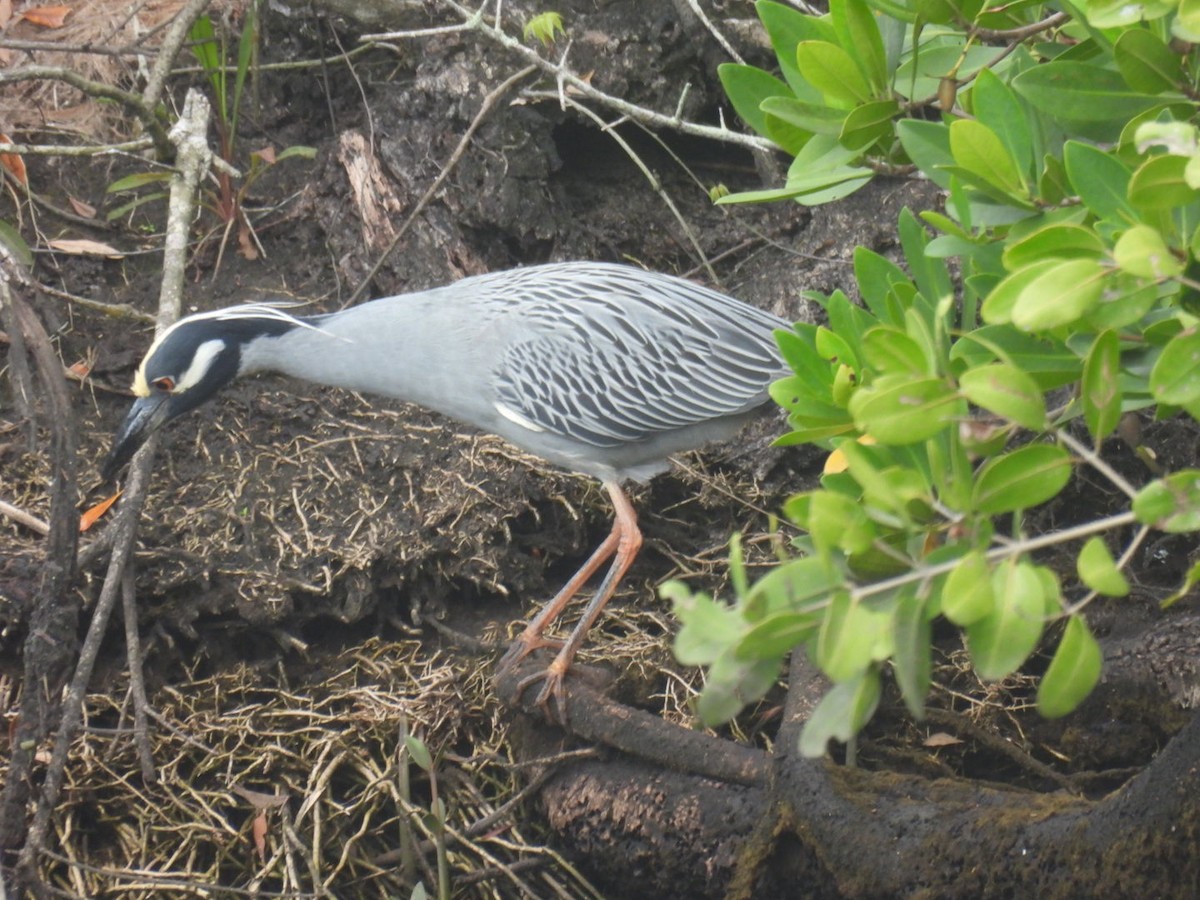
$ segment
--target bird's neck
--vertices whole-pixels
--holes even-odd
[[[329,316],[314,317],[276,337],[253,341],[244,348],[239,374],[270,370],[316,383],[411,401],[454,415],[460,415],[453,398],[463,387],[451,377],[469,363],[472,352],[472,325],[431,292],[376,300]]]

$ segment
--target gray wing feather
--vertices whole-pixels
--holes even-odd
[[[540,277],[521,280],[517,269],[507,283],[497,284],[497,295],[524,324],[520,334],[513,335],[494,374],[498,401],[540,429],[599,447],[614,447],[711,420],[746,412],[766,401],[769,383],[784,374],[773,330],[790,327],[787,322],[721,294],[681,280],[624,267],[575,264],[565,273],[552,266],[531,270]]]

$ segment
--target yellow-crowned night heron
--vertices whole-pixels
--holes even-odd
[[[768,386],[784,369],[772,332],[790,323],[722,294],[677,278],[612,264],[563,262],[467,278],[445,287],[372,301],[337,313],[300,319],[277,305],[245,305],[188,316],[164,331],[151,346],[134,379],[136,400],[120,428],[102,474],[110,481],[150,434],[166,422],[200,405],[238,375],[269,370],[319,383],[411,401],[501,437],[551,463],[600,478],[612,498],[616,517],[610,534],[578,572],[527,626],[500,663],[502,671],[538,648],[556,645],[543,636],[567,603],[610,557],[614,561],[580,620],[546,671],[523,682],[545,680],[537,701],[544,707],[552,695],[561,707],[562,681],[582,641],[642,545],[634,511],[620,484],[625,479],[644,480],[668,467],[669,454],[733,435],[768,398]]]

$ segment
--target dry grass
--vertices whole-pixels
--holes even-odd
[[[45,49],[0,49],[0,68],[15,68],[32,64],[66,68],[100,83],[130,87],[140,81],[153,63],[153,53],[162,38],[162,31],[184,4],[183,0],[144,0],[132,4],[118,0],[69,0],[61,4],[71,9],[60,28],[44,28],[19,18],[5,32],[5,38],[48,45]],[[110,106],[85,97],[80,91],[60,83],[40,80],[7,86],[0,94],[0,120],[9,134],[63,132],[94,140],[127,138],[128,123]],[[209,11],[213,17],[240,17],[238,0],[214,0]]]
[[[517,794],[527,776],[505,755],[506,728],[489,693],[485,666],[406,642],[373,639],[302,672],[267,671],[246,665],[213,676],[163,687],[152,699],[162,718],[153,728],[159,785],[143,784],[116,692],[94,694],[89,701],[89,730],[75,742],[64,801],[56,815],[57,845],[45,860],[44,877],[70,896],[152,897],[202,895],[407,897],[418,878],[434,893],[436,874],[429,824],[431,780],[402,753],[404,729],[422,736],[434,755],[437,789],[448,810],[446,843],[456,897],[586,897],[599,895],[569,865],[541,845],[540,836],[524,832],[500,806]],[[407,873],[399,861],[404,830],[414,829],[421,863]]]

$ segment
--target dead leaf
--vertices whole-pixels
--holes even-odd
[[[0,29],[6,28],[12,17],[12,5],[11,0],[0,0]]]
[[[235,783],[230,787],[234,793],[241,797],[257,809],[269,809],[282,807],[288,800],[288,794],[270,794],[249,789]]]
[[[267,816],[266,812],[262,810],[254,819],[252,825],[252,835],[256,851],[258,855],[260,862],[265,863],[267,856],[266,838],[268,829]]]
[[[73,11],[69,6],[46,6],[29,8],[23,11],[20,16],[35,25],[50,29],[62,28],[66,17]]]
[[[68,196],[68,201],[78,216],[91,219],[96,218],[97,212],[96,208],[72,196]]]
[[[23,158],[16,154],[2,153],[0,157],[0,164],[13,175],[22,186],[28,186],[27,172]],[[0,132],[0,142],[11,144],[15,142],[6,134]]]
[[[106,513],[121,495],[122,491],[118,491],[111,496],[101,501],[80,515],[80,520],[79,529],[81,533],[88,531],[96,522],[100,518]]]
[[[258,251],[248,227],[243,223],[239,228],[238,237],[239,253],[244,259],[253,261],[259,258]]]
[[[49,246],[53,249],[75,255],[95,255],[113,259],[119,259],[124,257],[123,253],[107,244],[101,242],[85,239],[62,239],[49,241]]]
[[[945,732],[937,732],[926,737],[923,742],[923,746],[932,748],[962,744],[961,740]]]

